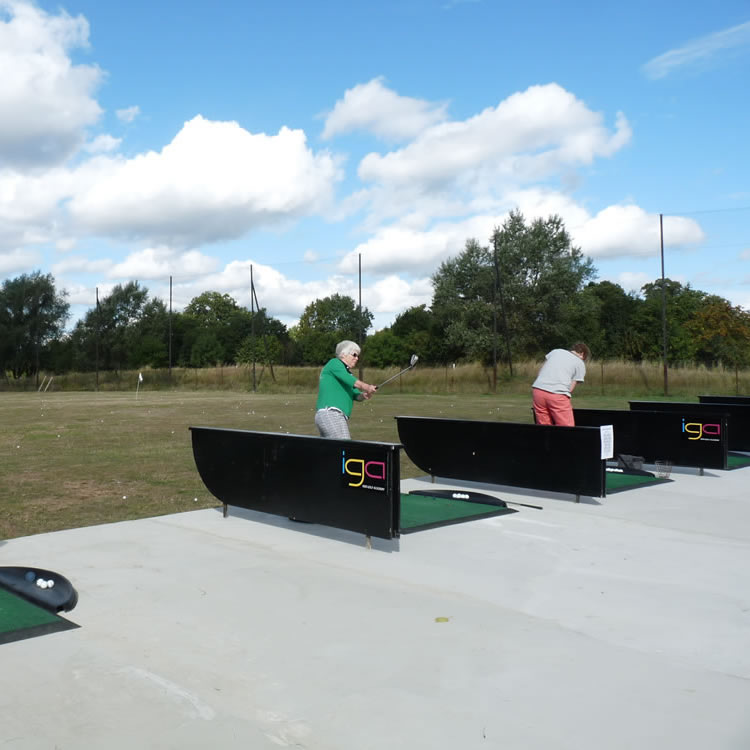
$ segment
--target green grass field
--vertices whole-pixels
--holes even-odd
[[[315,393],[255,394],[244,391],[151,391],[143,389],[136,400],[136,392],[106,392],[0,393],[0,540],[69,528],[168,514],[218,505],[200,481],[193,459],[189,426],[213,426],[299,434],[317,434],[313,423]],[[384,390],[370,401],[356,404],[350,425],[353,439],[398,442],[395,415],[435,416],[525,422],[531,422],[531,396],[527,385],[526,394],[485,395],[471,394],[423,395]],[[596,395],[596,388],[580,387],[574,398],[574,406],[597,408],[627,408],[627,397]],[[422,473],[401,453],[401,478],[417,476]]]

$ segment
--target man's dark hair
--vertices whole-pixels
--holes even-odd
[[[584,361],[588,361],[591,357],[591,353],[589,347],[585,343],[577,342],[571,347],[571,351],[576,352],[582,355]]]

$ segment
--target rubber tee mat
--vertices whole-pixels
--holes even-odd
[[[0,587],[0,644],[7,643],[80,627],[52,612],[32,603],[12,592]]]
[[[401,533],[406,534],[433,528],[517,512],[507,507],[504,501],[476,493],[452,491],[424,493],[417,491],[407,494],[401,493]]]

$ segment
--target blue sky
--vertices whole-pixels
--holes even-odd
[[[0,280],[36,271],[51,273],[68,294],[74,321],[119,283],[135,279],[167,303],[171,275],[175,310],[205,290],[226,293],[249,308],[251,266],[258,301],[274,316],[292,325],[310,301],[338,292],[358,298],[358,266],[362,265],[362,301],[375,315],[376,329],[390,324],[403,309],[431,301],[430,277],[444,260],[460,252],[470,237],[485,243],[513,208],[529,218],[560,214],[576,245],[593,260],[600,278],[633,290],[661,276],[659,214],[663,214],[666,275],[750,309],[750,168],[749,148],[750,8],[747,2],[618,4],[543,2],[516,4],[488,0],[270,1],[201,3],[165,0],[30,2],[0,1]]]

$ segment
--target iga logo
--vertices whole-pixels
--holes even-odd
[[[344,485],[350,487],[384,491],[386,487],[386,462],[375,460],[367,460],[363,458],[347,458],[346,451],[342,451],[342,477]]]
[[[687,440],[702,440],[719,441],[721,433],[721,428],[720,424],[704,423],[694,422],[686,423],[685,418],[682,418],[682,432],[693,436]]]

